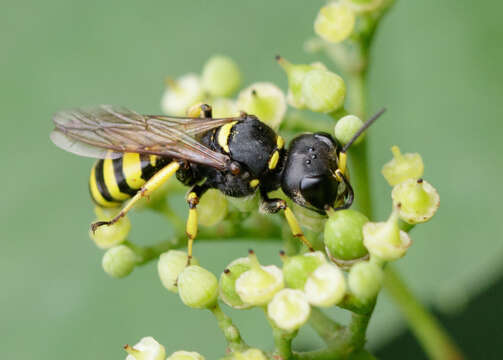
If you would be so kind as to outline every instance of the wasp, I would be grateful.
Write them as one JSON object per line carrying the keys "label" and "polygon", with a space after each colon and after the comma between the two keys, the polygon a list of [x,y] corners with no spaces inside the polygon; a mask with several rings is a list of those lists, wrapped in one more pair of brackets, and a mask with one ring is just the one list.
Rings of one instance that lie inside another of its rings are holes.
{"label": "wasp", "polygon": [[283,138],[255,116],[242,112],[239,117],[213,118],[211,106],[205,104],[198,107],[199,117],[179,117],[156,115],[142,115],[126,108],[104,105],[88,109],[74,109],[57,113],[54,117],[55,128],[50,136],[55,145],[74,154],[98,159],[90,172],[89,189],[93,201],[100,207],[123,207],[111,221],[97,221],[90,226],[94,232],[98,227],[113,224],[128,213],[141,198],[148,196],[173,176],[190,188],[186,198],[189,210],[186,226],[189,264],[192,256],[192,247],[197,234],[197,207],[199,200],[208,189],[217,189],[227,196],[236,197],[247,197],[258,191],[261,197],[261,209],[268,213],[283,212],[293,236],[298,238],[312,251],[312,246],[305,236],[294,214],[283,199],[269,197],[269,193],[280,188],[296,204],[324,215],[326,208],[345,209],[350,207],[354,199],[354,192],[348,179],[346,150],[374,120],[381,115],[384,109],[366,122],[349,143],[343,146],[328,133],[304,133],[294,138],[287,150]]}

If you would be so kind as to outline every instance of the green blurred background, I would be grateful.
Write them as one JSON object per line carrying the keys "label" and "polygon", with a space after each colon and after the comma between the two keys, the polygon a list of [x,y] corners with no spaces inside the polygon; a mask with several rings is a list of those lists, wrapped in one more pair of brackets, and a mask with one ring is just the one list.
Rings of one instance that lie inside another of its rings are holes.
{"label": "green blurred background", "polygon": [[[52,113],[63,108],[104,103],[125,105],[144,113],[157,113],[165,75],[175,77],[190,71],[199,72],[205,60],[214,53],[229,54],[241,65],[246,85],[256,81],[273,81],[286,90],[286,77],[273,59],[278,53],[296,63],[318,60],[302,51],[303,41],[313,35],[312,23],[323,1],[280,0],[228,1],[117,1],[2,1],[0,15],[0,101],[2,181],[0,216],[0,341],[3,359],[124,359],[123,345],[150,334],[172,351],[180,349],[197,350],[212,360],[223,354],[224,342],[209,312],[192,310],[183,306],[178,298],[161,287],[154,263],[136,270],[125,280],[112,280],[101,269],[101,253],[88,238],[87,229],[93,217],[87,190],[87,179],[92,160],[74,156],[54,147],[49,140]],[[495,1],[400,1],[382,23],[374,45],[370,78],[370,111],[386,106],[389,110],[371,132],[370,142],[372,183],[378,220],[386,218],[390,208],[390,190],[380,175],[380,166],[392,157],[389,148],[396,143],[405,151],[421,152],[426,166],[425,178],[439,189],[442,206],[433,221],[413,231],[414,246],[398,264],[411,288],[444,318],[459,343],[474,355],[483,350],[472,344],[503,337],[501,327],[485,326],[502,320],[503,291],[491,293],[492,305],[476,309],[472,300],[501,280],[502,264],[501,180],[503,175],[501,132],[503,81],[502,4]],[[278,244],[262,245],[237,243],[199,244],[195,248],[205,266],[218,274],[228,262],[254,247],[263,261],[278,263]],[[368,333],[370,346],[377,350],[405,328],[400,316],[385,294],[380,299]],[[154,243],[169,236],[169,226],[161,217],[142,211],[132,215],[132,239],[143,244]],[[270,348],[273,343],[265,320],[258,310],[236,312],[229,309],[249,343]],[[415,343],[410,341],[382,348],[384,359],[417,353],[417,359],[425,358]],[[295,342],[297,348],[312,349],[321,344],[307,328]]]}

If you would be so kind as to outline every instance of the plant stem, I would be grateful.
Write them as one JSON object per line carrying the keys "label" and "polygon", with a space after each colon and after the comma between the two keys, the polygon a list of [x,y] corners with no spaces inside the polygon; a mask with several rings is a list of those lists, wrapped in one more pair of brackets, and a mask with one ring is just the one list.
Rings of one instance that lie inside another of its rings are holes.
{"label": "plant stem", "polygon": [[280,329],[274,325],[272,326],[273,332],[273,336],[277,355],[279,355],[281,360],[291,359],[293,355],[292,353],[291,346],[292,341],[295,336],[297,332],[290,333]]}
{"label": "plant stem", "polygon": [[311,314],[309,320],[310,325],[315,331],[327,344],[332,342],[335,338],[340,330],[345,328],[327,316],[321,309],[312,306],[311,310]]}
{"label": "plant stem", "polygon": [[218,304],[210,310],[213,314],[217,320],[218,326],[222,331],[227,341],[228,347],[232,352],[237,351],[241,351],[245,350],[248,346],[244,342],[241,337],[239,330],[237,328],[232,322],[231,318],[224,313],[221,309]]}
{"label": "plant stem", "polygon": [[438,321],[415,297],[392,266],[388,265],[385,269],[385,275],[384,286],[408,322],[412,331],[429,357],[436,360],[456,360],[463,359],[463,355]]}

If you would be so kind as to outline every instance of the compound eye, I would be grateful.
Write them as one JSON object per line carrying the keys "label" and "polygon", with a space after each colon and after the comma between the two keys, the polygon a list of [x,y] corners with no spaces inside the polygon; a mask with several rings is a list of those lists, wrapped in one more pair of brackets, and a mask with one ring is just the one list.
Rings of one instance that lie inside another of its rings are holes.
{"label": "compound eye", "polygon": [[329,205],[334,203],[337,197],[338,182],[324,176],[305,176],[300,183],[300,191],[304,199],[310,204],[320,210],[324,210],[325,205]]}

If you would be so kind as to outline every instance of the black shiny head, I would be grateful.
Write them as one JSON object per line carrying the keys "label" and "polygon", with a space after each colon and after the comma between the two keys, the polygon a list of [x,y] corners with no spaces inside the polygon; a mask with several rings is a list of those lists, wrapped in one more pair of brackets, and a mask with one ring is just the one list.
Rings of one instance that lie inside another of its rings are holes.
{"label": "black shiny head", "polygon": [[286,195],[290,197],[295,203],[323,214],[327,206],[332,207],[341,195],[341,185],[334,173],[338,168],[338,157],[339,153],[342,148],[340,144],[327,133],[315,133],[313,134],[304,134],[296,137],[291,142],[282,178],[282,189]]}

